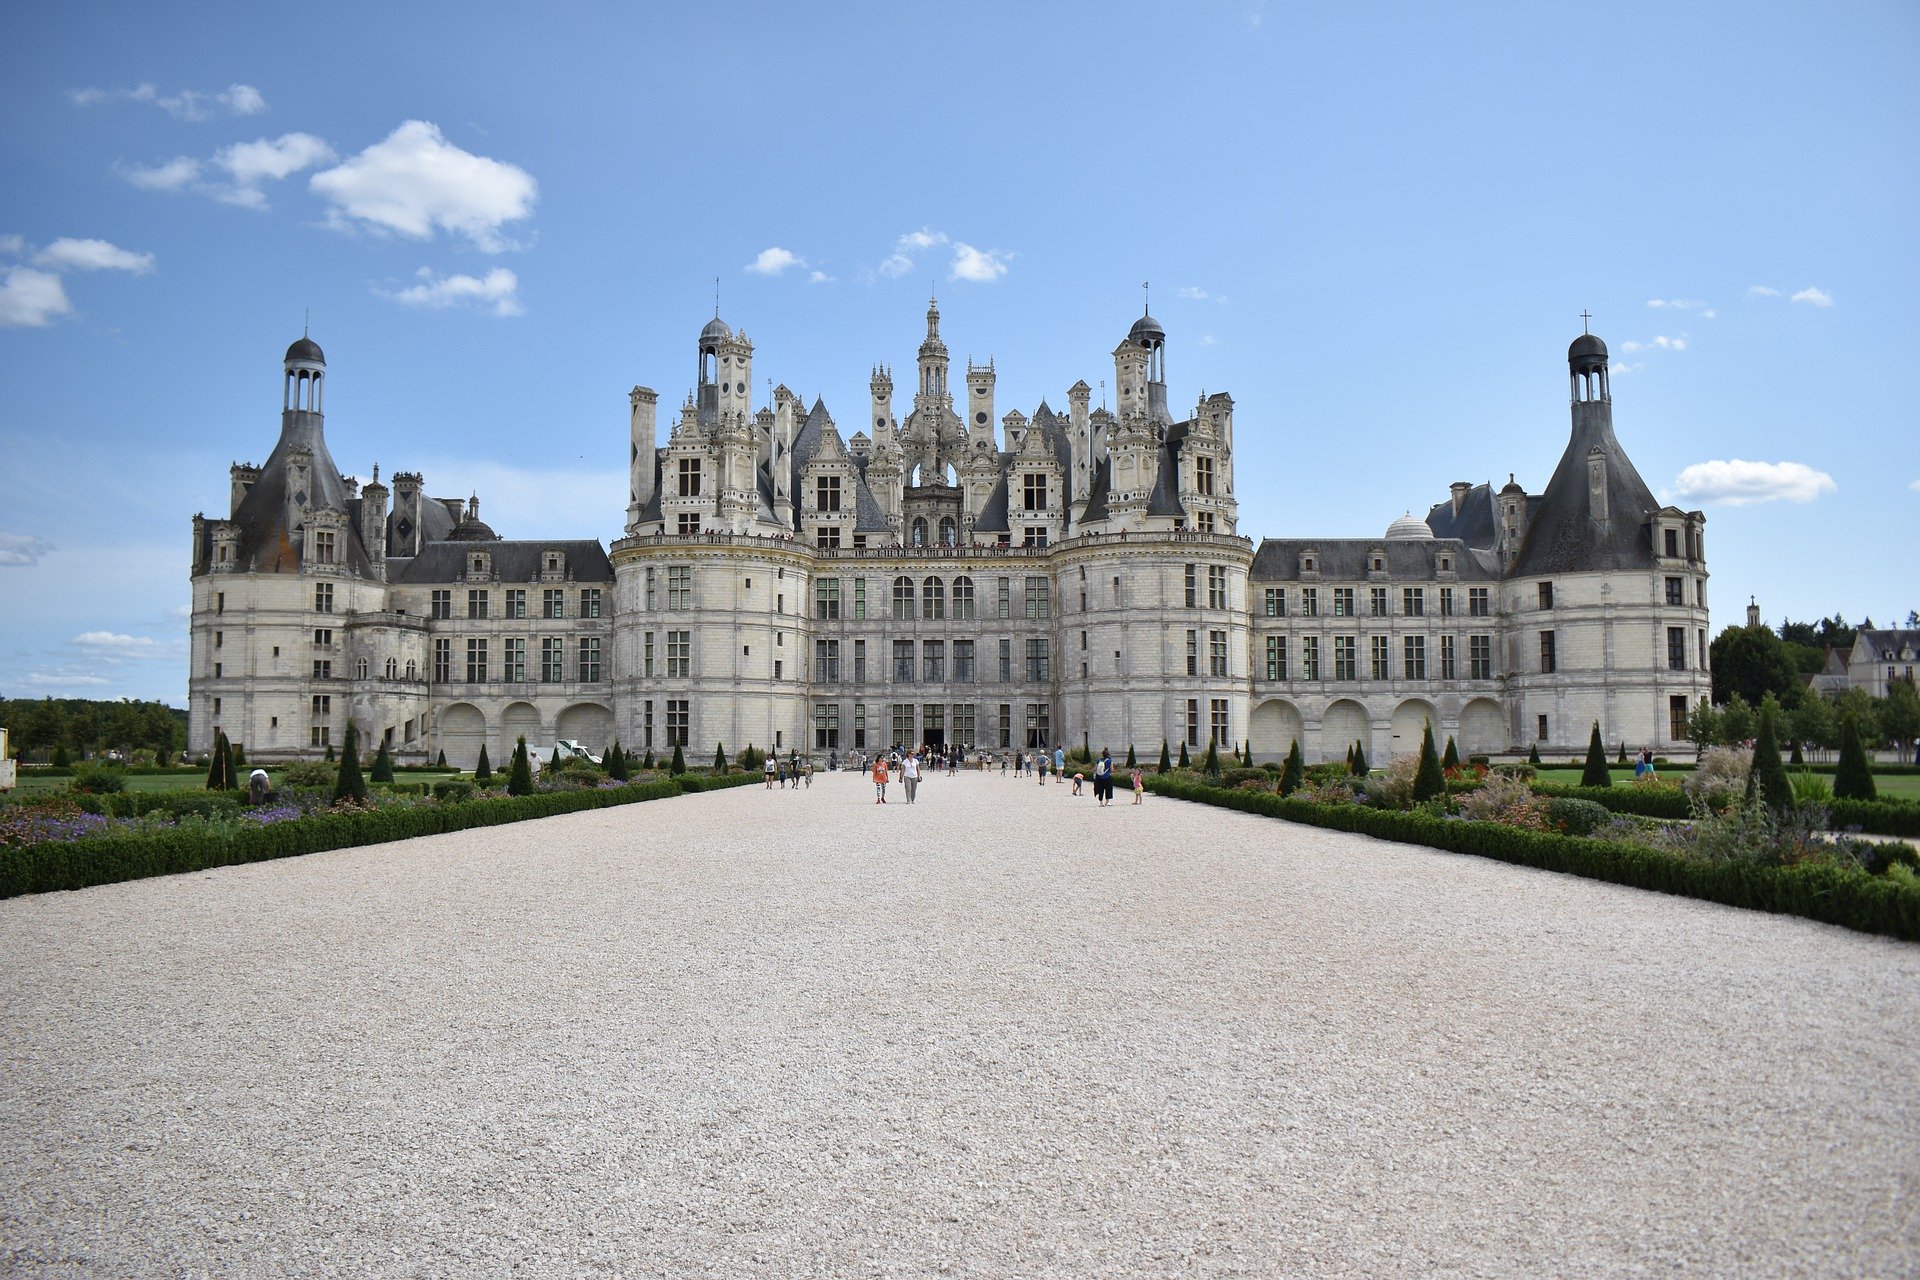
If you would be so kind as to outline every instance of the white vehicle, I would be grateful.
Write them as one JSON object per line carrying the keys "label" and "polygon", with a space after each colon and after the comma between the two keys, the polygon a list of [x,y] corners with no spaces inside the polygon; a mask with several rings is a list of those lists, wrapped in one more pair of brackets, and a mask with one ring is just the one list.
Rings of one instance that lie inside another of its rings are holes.
{"label": "white vehicle", "polygon": [[571,740],[558,740],[557,745],[563,760],[569,757],[584,759],[595,765],[599,765],[603,762],[601,757],[589,753],[582,743]]}
{"label": "white vehicle", "polygon": [[573,740],[559,740],[553,745],[528,746],[530,768],[536,775],[551,763],[556,752],[562,762],[572,759],[584,759],[597,766],[601,764],[601,758],[590,754],[581,743]]}

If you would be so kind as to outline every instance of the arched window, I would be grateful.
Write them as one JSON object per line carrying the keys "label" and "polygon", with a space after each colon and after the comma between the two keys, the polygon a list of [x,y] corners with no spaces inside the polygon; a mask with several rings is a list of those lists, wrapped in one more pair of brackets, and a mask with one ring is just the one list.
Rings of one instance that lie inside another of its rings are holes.
{"label": "arched window", "polygon": [[893,606],[892,615],[895,620],[912,620],[914,616],[914,585],[912,579],[906,576],[898,576],[893,582]]}
{"label": "arched window", "polygon": [[409,659],[406,665],[405,673],[408,680],[412,680],[416,679],[416,664],[415,660]]}
{"label": "arched window", "polygon": [[918,547],[927,545],[928,527],[925,517],[915,517],[911,525],[911,545]]}
{"label": "arched window", "polygon": [[389,657],[385,663],[385,678],[389,680],[397,679],[398,674],[398,664],[396,659]]}
{"label": "arched window", "polygon": [[952,586],[952,616],[958,620],[973,620],[976,616],[975,607],[974,584],[969,577],[961,576],[956,578]]}
{"label": "arched window", "polygon": [[368,679],[369,673],[369,661],[364,657],[357,660],[356,665],[356,678],[362,680]]}
{"label": "arched window", "polygon": [[957,538],[957,527],[955,521],[950,517],[942,517],[939,523],[939,545],[950,548],[955,546]]}
{"label": "arched window", "polygon": [[922,617],[928,620],[938,620],[945,618],[945,593],[943,581],[937,577],[930,577],[924,580],[922,590]]}

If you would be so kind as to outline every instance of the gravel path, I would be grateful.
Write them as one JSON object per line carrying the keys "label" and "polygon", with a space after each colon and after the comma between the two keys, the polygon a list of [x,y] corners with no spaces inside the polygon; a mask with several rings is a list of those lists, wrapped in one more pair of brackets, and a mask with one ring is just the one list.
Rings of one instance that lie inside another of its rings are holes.
{"label": "gravel path", "polygon": [[918,805],[873,806],[869,784],[841,774],[800,793],[749,789],[0,904],[0,1271],[18,1275],[1041,1276],[1628,1274],[1890,1276],[1920,1271],[1920,946],[1152,798],[1138,809],[996,776],[929,777]]}

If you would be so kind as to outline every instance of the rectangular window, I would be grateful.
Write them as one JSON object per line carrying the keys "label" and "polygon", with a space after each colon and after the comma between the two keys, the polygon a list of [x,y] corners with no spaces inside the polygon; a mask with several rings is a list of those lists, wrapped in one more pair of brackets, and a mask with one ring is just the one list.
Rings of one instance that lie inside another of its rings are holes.
{"label": "rectangular window", "polygon": [[1049,641],[1042,637],[1034,637],[1027,640],[1027,678],[1029,682],[1043,682],[1051,679]]}
{"label": "rectangular window", "polygon": [[1444,617],[1452,616],[1454,612],[1454,589],[1450,587],[1440,587],[1439,592],[1439,614]]}
{"label": "rectangular window", "polygon": [[865,750],[868,746],[867,723],[867,707],[863,704],[855,704],[853,709],[854,717],[854,736],[853,747],[857,750]]}
{"label": "rectangular window", "polygon": [[1469,678],[1477,680],[1488,680],[1493,679],[1491,635],[1471,635],[1469,639]]}
{"label": "rectangular window", "polygon": [[323,748],[330,745],[330,727],[324,726],[315,726],[310,729],[310,745],[319,748]]}
{"label": "rectangular window", "polygon": [[1026,526],[1024,530],[1022,545],[1028,547],[1044,547],[1048,545],[1048,530],[1046,526]]}
{"label": "rectangular window", "polygon": [[1191,608],[1198,607],[1198,565],[1189,562],[1185,565],[1184,580],[1184,602],[1186,607]]}
{"label": "rectangular window", "polygon": [[1709,649],[1706,630],[1703,628],[1697,631],[1698,643],[1698,667],[1702,670],[1709,670]]}
{"label": "rectangular window", "polygon": [[891,708],[891,725],[893,742],[898,745],[909,746],[915,744],[914,709],[911,704],[893,704]]}
{"label": "rectangular window", "polygon": [[853,679],[856,684],[865,684],[868,678],[867,669],[867,657],[866,640],[857,638],[853,643],[854,664]]}
{"label": "rectangular window", "polygon": [[580,617],[596,619],[602,617],[602,591],[598,588],[585,588],[580,591]]}
{"label": "rectangular window", "polygon": [[1010,606],[1011,591],[1009,578],[1004,577],[997,579],[997,616],[1002,619],[1007,619],[1011,617]]}
{"label": "rectangular window", "polygon": [[1223,630],[1211,630],[1209,634],[1209,666],[1210,674],[1215,677],[1226,677],[1228,673],[1228,633]]}
{"label": "rectangular window", "polygon": [[1287,641],[1285,637],[1269,635],[1266,639],[1266,660],[1267,680],[1272,681],[1282,681],[1287,679]]}
{"label": "rectangular window", "polygon": [[1542,631],[1539,636],[1540,658],[1540,670],[1543,674],[1556,672],[1555,632],[1551,631]]}
{"label": "rectangular window", "polygon": [[558,683],[564,681],[564,641],[557,638],[545,638],[541,640],[540,680],[544,683]]}
{"label": "rectangular window", "polygon": [[1390,613],[1388,587],[1372,587],[1370,591],[1370,611],[1372,616],[1386,616]]}
{"label": "rectangular window", "polygon": [[666,678],[691,678],[691,630],[670,630],[665,633],[666,663]]}
{"label": "rectangular window", "polygon": [[314,629],[313,636],[314,646],[331,648],[333,641],[333,631],[329,628]]}
{"label": "rectangular window", "polygon": [[816,509],[822,512],[837,512],[841,510],[841,479],[837,476],[818,476],[815,487]]}
{"label": "rectangular window", "polygon": [[1208,608],[1213,609],[1224,609],[1228,607],[1227,571],[1224,566],[1208,565]]}
{"label": "rectangular window", "polygon": [[1684,741],[1688,736],[1688,699],[1686,695],[1670,695],[1669,700],[1669,737],[1676,741]]}
{"label": "rectangular window", "polygon": [[471,683],[482,683],[487,680],[488,656],[488,641],[483,638],[469,638],[467,642],[466,663],[466,682]]}
{"label": "rectangular window", "polygon": [[1381,635],[1369,636],[1370,670],[1370,679],[1384,681],[1391,679],[1389,641],[1388,637]]}
{"label": "rectangular window", "polygon": [[684,749],[688,744],[690,722],[689,701],[670,699],[666,701],[665,716],[666,746],[678,746]]}
{"label": "rectangular window", "polygon": [[[522,589],[507,589],[505,597],[505,611],[504,616],[509,619],[519,620],[526,618],[526,591]],[[649,607],[651,607],[651,599],[649,595]]]}
{"label": "rectangular window", "polygon": [[971,640],[955,640],[953,644],[953,680],[959,683],[970,683],[974,681],[975,642]]}
{"label": "rectangular window", "polygon": [[437,620],[452,619],[451,590],[434,590],[431,594],[431,617]]}
{"label": "rectangular window", "polygon": [[564,606],[565,594],[563,589],[554,588],[543,590],[543,610],[542,617],[546,619],[561,619],[566,616]]}
{"label": "rectangular window", "polygon": [[1196,494],[1203,496],[1213,496],[1215,491],[1214,486],[1214,463],[1212,457],[1201,455],[1194,458],[1195,468],[1194,477]]}
{"label": "rectangular window", "polygon": [[330,695],[312,695],[311,700],[311,716],[315,719],[322,719],[330,716],[331,710],[331,700]]}
{"label": "rectangular window", "polygon": [[1185,632],[1186,642],[1186,673],[1190,676],[1197,676],[1199,667],[1198,631],[1194,629],[1189,629]]}
{"label": "rectangular window", "polygon": [[952,743],[962,746],[971,746],[976,742],[975,721],[975,708],[970,704],[956,704],[952,709]]}
{"label": "rectangular window", "polygon": [[643,635],[643,673],[645,678],[649,680],[653,679],[655,675],[655,633],[646,631]]}
{"label": "rectangular window", "polygon": [[1308,680],[1321,680],[1319,641],[1318,637],[1308,636],[1302,638],[1302,678]]}
{"label": "rectangular window", "polygon": [[862,578],[856,578],[853,583],[854,592],[853,611],[853,619],[858,620],[865,620],[867,616],[867,603],[866,580]]}
{"label": "rectangular window", "polygon": [[1199,701],[1195,699],[1189,699],[1186,703],[1186,742],[1189,747],[1199,747],[1200,717]]}
{"label": "rectangular window", "polygon": [[1417,587],[1403,588],[1403,615],[1410,617],[1417,617],[1424,616],[1424,589]]}
{"label": "rectangular window", "polygon": [[945,679],[945,645],[943,641],[930,640],[923,642],[922,649],[924,680],[929,683],[942,683]]}
{"label": "rectangular window", "polygon": [[826,683],[837,683],[839,679],[839,641],[831,639],[817,639],[815,646],[815,664],[814,679]]}
{"label": "rectangular window", "polygon": [[433,660],[433,682],[438,683],[449,683],[452,679],[453,660],[452,653],[452,639],[443,637],[434,639]]}
{"label": "rectangular window", "polygon": [[315,559],[317,563],[330,564],[335,561],[335,533],[329,530],[315,530],[314,537]]}
{"label": "rectangular window", "polygon": [[1663,543],[1664,553],[1667,558],[1679,558],[1678,531],[1666,528],[1663,532]]}
{"label": "rectangular window", "polygon": [[1043,619],[1050,616],[1050,596],[1048,579],[1043,576],[1028,576],[1025,581],[1025,591],[1024,596],[1025,616],[1030,619]]}
{"label": "rectangular window", "polygon": [[1425,637],[1421,635],[1403,636],[1404,666],[1405,678],[1411,681],[1426,679],[1426,656]]}
{"label": "rectangular window", "polygon": [[[656,569],[650,565],[645,571],[644,590],[644,608],[651,613],[656,607]],[[521,613],[513,616],[524,617],[524,602]],[[520,593],[524,601],[524,593]]]}
{"label": "rectangular window", "polygon": [[1455,638],[1450,635],[1442,635],[1440,639],[1441,668],[1440,679],[1450,681],[1456,679],[1456,665]]}
{"label": "rectangular window", "polygon": [[1671,606],[1680,606],[1684,604],[1684,583],[1682,577],[1668,576],[1665,579],[1665,602]]}
{"label": "rectangular window", "polygon": [[1482,617],[1490,616],[1490,596],[1488,588],[1469,588],[1469,616]]}
{"label": "rectangular window", "polygon": [[1319,616],[1319,591],[1317,587],[1302,588],[1302,616],[1315,617]]}
{"label": "rectangular window", "polygon": [[1334,636],[1333,641],[1333,678],[1337,681],[1352,681],[1357,679],[1357,636]]}
{"label": "rectangular window", "polygon": [[1022,494],[1024,511],[1045,511],[1047,507],[1047,482],[1044,474],[1034,473],[1026,473],[1023,477]]}
{"label": "rectangular window", "polygon": [[836,525],[821,525],[816,528],[815,534],[817,546],[822,549],[837,549],[842,545],[840,528]]}
{"label": "rectangular window", "polygon": [[1667,632],[1667,663],[1670,670],[1681,671],[1686,669],[1686,628],[1676,627],[1668,627]]}
{"label": "rectangular window", "polygon": [[701,460],[697,458],[681,458],[678,462],[677,474],[678,480],[678,494],[682,497],[700,496],[703,468]]}
{"label": "rectangular window", "polygon": [[1553,584],[1549,582],[1538,583],[1538,608],[1543,609],[1551,609],[1554,604],[1554,597]]}
{"label": "rectangular window", "polygon": [[836,578],[822,578],[815,581],[815,617],[824,620],[837,620],[840,616],[840,580]]}
{"label": "rectangular window", "polygon": [[693,607],[691,583],[692,565],[680,565],[667,567],[667,609],[672,610],[687,610]]}
{"label": "rectangular window", "polygon": [[1210,741],[1214,744],[1222,746],[1233,744],[1228,719],[1228,700],[1216,698],[1210,701]]}
{"label": "rectangular window", "polygon": [[1012,657],[1012,640],[1008,638],[1001,638],[998,643],[998,661],[999,681],[1004,684],[1013,682]]}
{"label": "rectangular window", "polygon": [[1274,617],[1285,615],[1285,593],[1283,588],[1270,588],[1264,588],[1264,608],[1265,616]]}
{"label": "rectangular window", "polygon": [[922,709],[921,741],[930,743],[945,740],[945,708],[943,704],[925,704]]}
{"label": "rectangular window", "polygon": [[1051,742],[1050,719],[1050,705],[1045,703],[1039,704],[1027,704],[1025,713],[1027,746],[1031,748],[1038,748],[1046,746]]}
{"label": "rectangular window", "polygon": [[700,514],[693,512],[682,512],[677,515],[677,531],[684,536],[694,536],[700,532]]}
{"label": "rectangular window", "polygon": [[490,592],[484,589],[471,589],[468,591],[467,614],[468,619],[484,619],[489,616]]}
{"label": "rectangular window", "polygon": [[[526,638],[507,638],[502,641],[502,679],[509,682],[525,682]],[[649,645],[649,660],[651,654]]]}
{"label": "rectangular window", "polygon": [[816,750],[837,750],[839,745],[839,723],[840,707],[834,703],[823,703],[816,706],[814,718],[814,746]]}
{"label": "rectangular window", "polygon": [[1537,718],[1537,740],[1546,741],[1549,736],[1549,723],[1547,714],[1539,714]]}
{"label": "rectangular window", "polygon": [[910,640],[894,640],[893,645],[893,682],[898,683],[912,683],[914,676],[914,642]]}
{"label": "rectangular window", "polygon": [[1356,595],[1354,588],[1334,588],[1332,592],[1332,616],[1341,617],[1355,616]]}
{"label": "rectangular window", "polygon": [[579,681],[587,683],[597,683],[602,679],[601,658],[601,637],[581,637],[578,642],[578,658],[577,677]]}

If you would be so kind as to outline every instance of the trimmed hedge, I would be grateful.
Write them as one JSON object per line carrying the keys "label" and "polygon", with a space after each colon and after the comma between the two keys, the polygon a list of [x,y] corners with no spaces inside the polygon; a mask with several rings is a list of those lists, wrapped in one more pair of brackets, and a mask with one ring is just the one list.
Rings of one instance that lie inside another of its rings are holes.
{"label": "trimmed hedge", "polygon": [[761,775],[742,772],[725,775],[683,773],[669,778],[670,782],[677,784],[681,793],[695,793],[720,790],[741,786],[762,780]]}
{"label": "trimmed hedge", "polygon": [[1728,905],[1802,917],[1910,941],[1920,941],[1920,891],[1889,879],[1827,865],[1807,864],[1785,867],[1693,861],[1641,846],[1354,805],[1326,806],[1251,789],[1224,790],[1169,776],[1155,776],[1146,783],[1156,794],[1325,828],[1361,834]]}
{"label": "trimmed hedge", "polygon": [[621,787],[470,800],[431,807],[320,814],[227,833],[215,833],[188,828],[136,834],[118,834],[68,842],[52,842],[0,851],[0,898],[196,871],[476,828],[671,797],[682,793],[672,780],[663,779]]}
{"label": "trimmed hedge", "polygon": [[[1691,815],[1688,797],[1682,789],[1650,789],[1631,787],[1587,788],[1535,783],[1532,790],[1542,798],[1587,800],[1603,805],[1614,812],[1670,820],[1684,820]],[[1901,800],[1854,801],[1834,798],[1821,802],[1829,810],[1829,827],[1836,831],[1857,830],[1864,834],[1905,837],[1920,836],[1920,804]]]}

